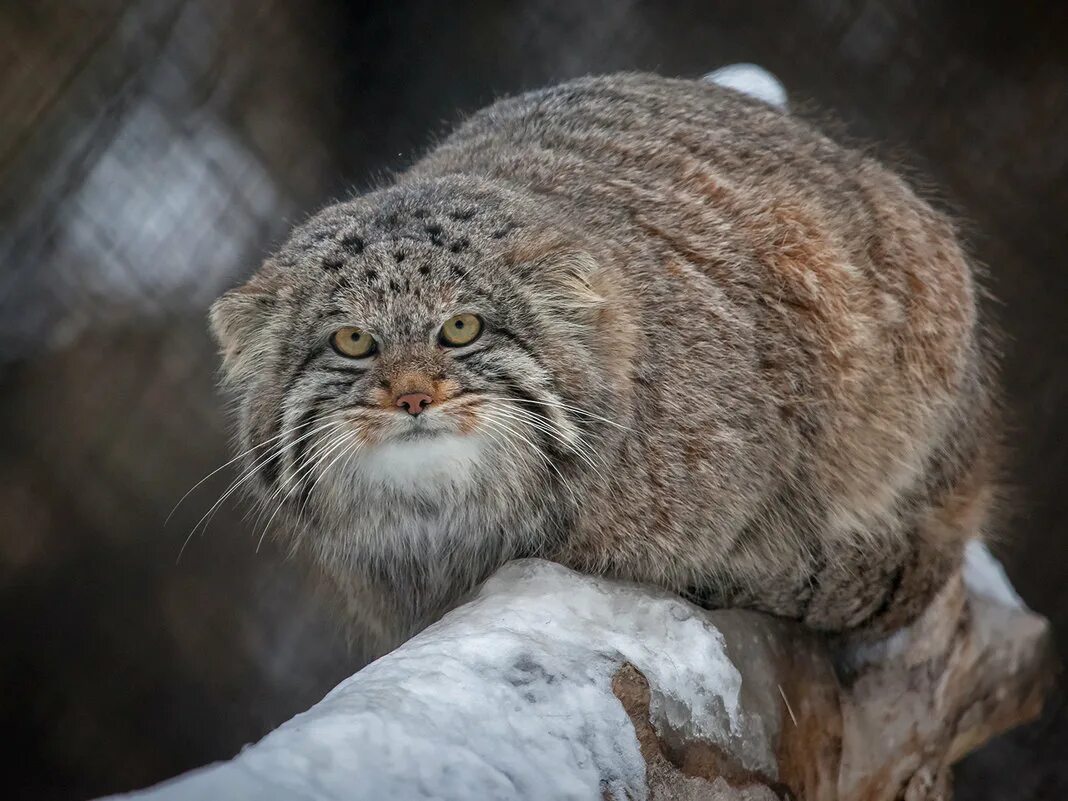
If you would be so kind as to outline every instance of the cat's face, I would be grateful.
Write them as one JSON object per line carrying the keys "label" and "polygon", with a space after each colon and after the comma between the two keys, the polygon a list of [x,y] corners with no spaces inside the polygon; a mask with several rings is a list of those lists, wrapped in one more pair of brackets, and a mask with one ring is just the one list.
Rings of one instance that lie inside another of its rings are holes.
{"label": "cat's face", "polygon": [[348,499],[407,498],[435,501],[448,497],[536,492],[596,463],[596,443],[619,400],[620,363],[629,335],[598,288],[600,263],[566,234],[497,193],[441,182],[389,189],[352,204],[331,207],[297,230],[287,245],[248,284],[222,298],[212,310],[213,325],[222,346],[228,379],[239,393],[241,447],[251,450],[246,462],[262,498],[286,513],[344,514]]}

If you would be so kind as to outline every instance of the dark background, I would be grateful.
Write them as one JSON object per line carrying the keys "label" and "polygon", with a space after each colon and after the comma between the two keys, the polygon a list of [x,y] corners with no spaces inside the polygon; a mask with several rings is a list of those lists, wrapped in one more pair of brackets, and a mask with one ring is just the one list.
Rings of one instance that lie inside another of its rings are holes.
{"label": "dark background", "polygon": [[[1011,3],[802,0],[783,2],[634,2],[630,0],[353,4],[331,0],[122,0],[14,2],[0,2],[0,672],[0,720],[15,737],[4,750],[3,786],[18,798],[75,799],[142,786],[213,759],[224,758],[314,701],[362,662],[335,634],[307,577],[267,542],[256,552],[260,530],[239,503],[224,503],[206,535],[194,537],[177,563],[185,535],[235,475],[225,469],[190,497],[165,528],[164,519],[182,493],[228,457],[224,404],[214,389],[216,361],[204,321],[210,299],[251,271],[289,226],[331,199],[370,185],[423,150],[457,118],[503,94],[587,73],[637,68],[693,78],[723,63],[754,60],[781,76],[795,102],[910,171],[929,198],[957,211],[998,302],[988,306],[1005,331],[1004,378],[1012,420],[1011,506],[998,550],[1027,603],[1052,618],[1060,641],[1068,643],[1068,357],[1068,2]],[[960,799],[1068,799],[1068,712],[1060,695],[1041,721],[997,741],[964,762],[957,772]]]}

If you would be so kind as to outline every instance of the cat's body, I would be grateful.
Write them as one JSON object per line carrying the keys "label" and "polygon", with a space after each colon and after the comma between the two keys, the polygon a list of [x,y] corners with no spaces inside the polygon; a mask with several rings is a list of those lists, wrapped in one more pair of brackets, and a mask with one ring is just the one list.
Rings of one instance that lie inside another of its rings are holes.
{"label": "cat's body", "polygon": [[[325,210],[305,224],[249,284],[222,299],[213,313],[231,381],[241,394],[241,444],[260,447],[253,481],[347,598],[352,611],[389,641],[439,613],[506,559],[535,554],[584,570],[659,583],[711,605],[743,605],[798,619],[822,631],[885,630],[911,619],[958,562],[965,540],[979,533],[991,492],[995,437],[973,278],[950,224],[875,161],[832,143],[804,123],[767,105],[708,84],[640,75],[585,79],[502,102],[480,112],[388,188]],[[468,312],[481,318],[484,333],[467,347],[444,347],[434,336],[445,320]],[[338,326],[358,326],[378,343],[371,357],[350,359],[325,346]],[[430,405],[416,418],[395,403],[417,395]],[[300,440],[322,420],[329,428]]]}

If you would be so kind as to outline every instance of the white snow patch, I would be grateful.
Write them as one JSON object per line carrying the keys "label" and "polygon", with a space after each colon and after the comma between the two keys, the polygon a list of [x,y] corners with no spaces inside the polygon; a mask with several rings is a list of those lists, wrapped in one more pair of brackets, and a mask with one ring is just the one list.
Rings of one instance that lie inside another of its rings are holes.
{"label": "white snow patch", "polygon": [[129,797],[156,801],[183,799],[463,799],[647,799],[645,768],[633,727],[611,688],[612,677],[624,662],[632,663],[650,682],[654,723],[684,727],[720,744],[739,736],[747,727],[740,700],[741,674],[726,656],[723,637],[699,610],[672,597],[575,573],[550,563],[529,559],[509,565],[490,579],[476,598],[398,649],[341,683],[322,701],[229,761]]}
{"label": "white snow patch", "polygon": [[788,110],[788,97],[783,84],[769,71],[755,64],[739,63],[722,67],[704,76],[704,80],[740,92],[784,111]]}
{"label": "white snow patch", "polygon": [[974,540],[966,545],[962,575],[966,588],[976,595],[1012,608],[1025,609],[1026,605],[1013,588],[1002,565],[990,552],[986,545],[980,541]]}

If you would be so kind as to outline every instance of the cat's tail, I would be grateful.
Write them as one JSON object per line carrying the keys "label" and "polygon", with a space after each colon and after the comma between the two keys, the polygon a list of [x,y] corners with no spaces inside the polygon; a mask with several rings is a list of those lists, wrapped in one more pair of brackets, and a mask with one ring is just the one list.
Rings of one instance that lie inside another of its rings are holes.
{"label": "cat's tail", "polygon": [[786,90],[782,83],[769,71],[755,64],[747,63],[738,63],[721,67],[705,75],[702,80],[732,89],[766,103],[785,112],[789,110]]}

